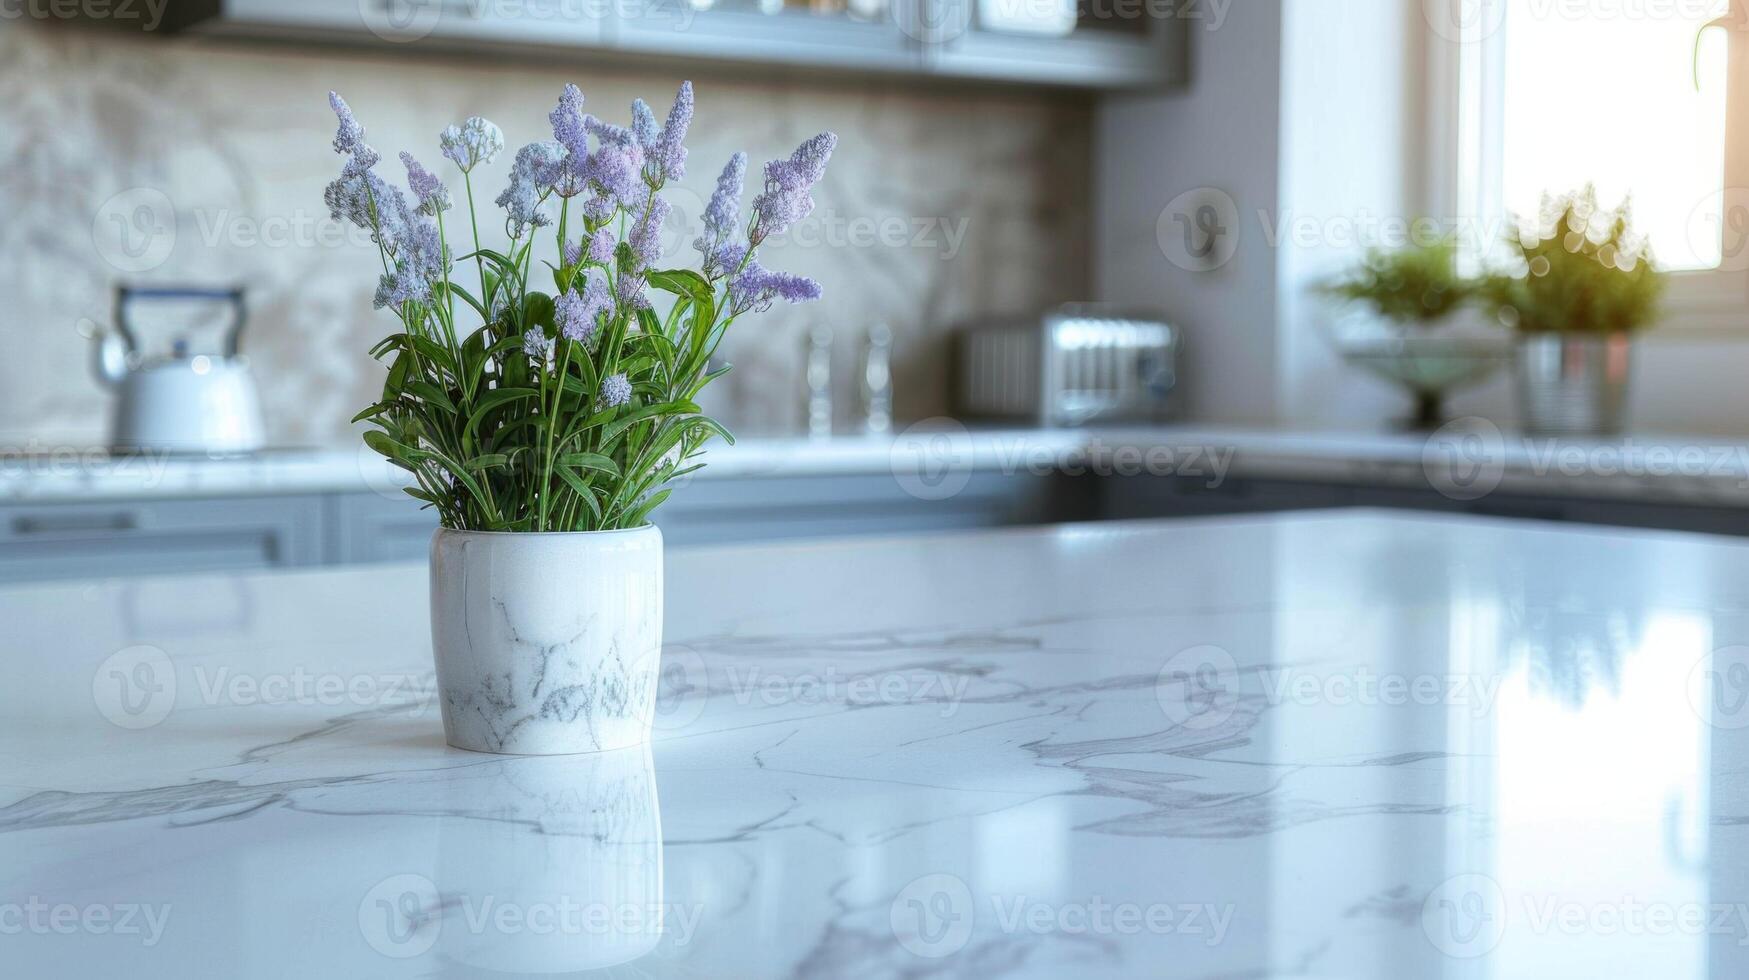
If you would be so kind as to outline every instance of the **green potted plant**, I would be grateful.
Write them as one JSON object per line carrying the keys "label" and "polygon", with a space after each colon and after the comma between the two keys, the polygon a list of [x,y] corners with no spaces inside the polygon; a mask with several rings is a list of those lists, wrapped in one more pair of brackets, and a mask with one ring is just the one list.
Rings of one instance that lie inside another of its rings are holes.
{"label": "green potted plant", "polygon": [[[818,299],[818,283],[761,266],[760,246],[807,215],[837,138],[825,132],[769,164],[745,218],[740,209],[746,154],[736,153],[722,170],[702,220],[699,269],[665,268],[663,235],[671,210],[660,192],[684,175],[694,92],[685,82],[663,124],[641,99],[633,103],[628,127],[582,112],[582,93],[568,85],[548,117],[554,138],[521,147],[486,224],[475,215],[475,186],[506,144],[498,127],[477,116],[443,131],[436,146],[461,176],[456,193],[405,152],[406,190],[377,176],[378,155],[345,101],[329,95],[340,125],[332,146],[346,161],[324,196],[334,218],[362,226],[378,246],[376,306],[395,313],[398,328],[372,351],[388,365],[381,398],[354,419],[373,424],[364,441],[410,474],[409,494],[436,510],[441,522],[431,547],[431,626],[444,728],[449,744],[482,752],[543,754],[606,750],[645,742],[653,721],[663,610],[662,536],[648,519],[709,439],[729,435],[695,403],[700,391],[728,368],[713,368],[711,356],[731,324],[774,303]],[[466,235],[465,255],[451,246]]]}
{"label": "green potted plant", "polygon": [[1593,186],[1579,192],[1545,200],[1538,225],[1523,228],[1510,240],[1511,268],[1486,277],[1481,288],[1484,301],[1518,336],[1517,376],[1522,422],[1527,431],[1546,434],[1587,435],[1615,433],[1622,427],[1634,334],[1654,324],[1667,276],[1658,270],[1646,239],[1633,231],[1629,202],[1610,210],[1599,207]]}
{"label": "green potted plant", "polygon": [[1346,305],[1351,313],[1340,329],[1337,342],[1344,359],[1406,389],[1414,401],[1414,414],[1405,422],[1409,428],[1430,429],[1442,424],[1444,398],[1459,387],[1481,381],[1504,361],[1505,351],[1497,339],[1454,328],[1454,320],[1475,296],[1476,284],[1458,274],[1456,241],[1448,237],[1393,249],[1373,248],[1347,274],[1318,286],[1319,294]]}

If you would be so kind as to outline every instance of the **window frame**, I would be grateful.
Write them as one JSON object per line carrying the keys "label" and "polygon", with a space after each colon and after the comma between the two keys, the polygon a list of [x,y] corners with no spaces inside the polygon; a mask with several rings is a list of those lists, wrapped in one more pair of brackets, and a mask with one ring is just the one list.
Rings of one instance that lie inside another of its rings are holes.
{"label": "window frame", "polygon": [[[1508,219],[1503,199],[1503,173],[1505,42],[1504,6],[1513,0],[1428,0],[1429,50],[1427,170],[1434,212],[1453,216],[1464,229],[1505,229]],[[1660,320],[1654,333],[1749,333],[1749,238],[1748,234],[1734,255],[1726,254],[1726,269],[1672,272]],[[1711,29],[1723,30],[1727,38],[1725,163],[1723,177],[1726,211],[1749,217],[1749,0],[1729,0],[1729,13],[1715,21]],[[1433,30],[1434,19],[1444,15],[1446,30]]]}

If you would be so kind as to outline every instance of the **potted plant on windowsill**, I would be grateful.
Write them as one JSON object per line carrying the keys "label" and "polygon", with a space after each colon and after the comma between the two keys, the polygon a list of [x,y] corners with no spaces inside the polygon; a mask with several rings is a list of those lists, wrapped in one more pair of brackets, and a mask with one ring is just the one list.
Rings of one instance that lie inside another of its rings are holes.
{"label": "potted plant on windowsill", "polygon": [[1414,414],[1403,423],[1407,429],[1432,429],[1442,424],[1444,399],[1454,390],[1481,381],[1503,364],[1509,350],[1492,331],[1471,329],[1474,324],[1459,324],[1460,314],[1475,295],[1475,285],[1457,273],[1455,240],[1447,238],[1393,249],[1374,248],[1343,277],[1317,287],[1320,294],[1347,304],[1352,312],[1337,327],[1336,344],[1344,359],[1406,389],[1414,401]]}
{"label": "potted plant on windowsill", "polygon": [[[759,246],[806,215],[837,137],[825,132],[767,167],[747,220],[739,219],[746,155],[736,153],[722,170],[703,218],[700,270],[655,268],[670,207],[659,193],[684,173],[694,93],[686,82],[662,125],[642,100],[633,103],[629,128],[582,113],[582,94],[568,85],[549,116],[554,138],[518,150],[500,196],[507,246],[484,246],[474,206],[475,179],[505,147],[499,127],[476,116],[441,133],[440,152],[459,170],[464,194],[455,194],[408,153],[402,153],[410,195],[377,176],[378,157],[346,102],[329,95],[340,126],[333,147],[347,162],[324,196],[334,217],[369,231],[382,261],[374,305],[396,314],[401,327],[372,350],[389,365],[381,399],[354,419],[375,424],[365,442],[413,476],[408,493],[436,510],[441,521],[431,546],[431,627],[444,728],[450,745],[480,751],[539,755],[612,749],[647,741],[653,720],[663,613],[662,537],[648,519],[709,439],[730,435],[695,404],[700,390],[728,369],[711,369],[711,356],[734,320],[780,299],[797,302],[819,298],[817,283],[760,266]],[[457,231],[469,234],[471,249],[457,257],[449,244]],[[468,207],[461,221],[451,212],[460,197]]]}
{"label": "potted plant on windowsill", "polygon": [[1522,423],[1528,432],[1563,435],[1613,434],[1622,428],[1634,334],[1654,323],[1666,278],[1656,267],[1646,240],[1633,232],[1628,202],[1610,211],[1599,207],[1592,186],[1580,192],[1545,201],[1538,226],[1522,228],[1512,241],[1512,269],[1486,278],[1482,293],[1503,322],[1517,330],[1518,340],[1517,377]]}

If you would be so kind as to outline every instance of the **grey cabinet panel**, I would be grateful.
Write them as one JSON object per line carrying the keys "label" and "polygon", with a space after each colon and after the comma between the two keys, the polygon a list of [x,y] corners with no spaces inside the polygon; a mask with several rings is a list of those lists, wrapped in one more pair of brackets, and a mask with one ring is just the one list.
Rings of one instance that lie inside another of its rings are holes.
{"label": "grey cabinet panel", "polygon": [[239,499],[199,499],[78,504],[0,505],[0,582],[75,577],[100,577],[148,573],[313,565],[322,561],[322,500],[317,495]]}
{"label": "grey cabinet panel", "polygon": [[520,59],[596,63],[666,64],[681,69],[701,61],[769,70],[877,74],[939,81],[947,78],[1093,89],[1157,88],[1185,80],[1187,61],[1185,18],[1121,4],[1085,5],[1073,33],[1060,37],[986,30],[968,0],[894,0],[867,18],[779,4],[767,14],[760,0],[719,0],[705,5],[682,0],[621,0],[615,3],[543,3],[491,4],[437,0],[180,0],[167,10],[164,31],[221,37],[321,42],[405,50],[511,54]]}
{"label": "grey cabinet panel", "polygon": [[342,564],[422,560],[427,556],[431,537],[439,522],[436,513],[411,497],[386,497],[371,493],[335,495],[329,499],[329,553],[331,561]]}
{"label": "grey cabinet panel", "polygon": [[999,526],[1050,519],[1052,477],[975,473],[960,491],[929,500],[908,493],[890,474],[769,479],[700,479],[675,494],[655,515],[667,541],[678,546],[755,540],[913,532],[932,530]]}

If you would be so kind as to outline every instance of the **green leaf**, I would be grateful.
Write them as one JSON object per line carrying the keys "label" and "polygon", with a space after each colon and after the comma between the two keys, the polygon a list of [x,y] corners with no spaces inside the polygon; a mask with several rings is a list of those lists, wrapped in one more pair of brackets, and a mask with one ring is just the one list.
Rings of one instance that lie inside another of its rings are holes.
{"label": "green leaf", "polygon": [[699,408],[690,402],[674,401],[640,408],[628,413],[621,414],[606,424],[601,436],[602,444],[608,445],[632,424],[657,415],[697,413]]}
{"label": "green leaf", "polygon": [[708,281],[697,272],[685,268],[650,272],[646,279],[652,287],[690,300],[695,307],[708,310],[714,306],[714,290]]}
{"label": "green leaf", "polygon": [[508,464],[511,456],[501,453],[491,453],[477,456],[465,462],[465,466],[470,470],[476,472],[491,468],[504,466]]}
{"label": "green leaf", "polygon": [[734,445],[736,440],[731,431],[714,419],[704,415],[699,415],[693,420],[693,424],[708,430],[722,439],[729,445]]}
{"label": "green leaf", "polygon": [[[593,492],[586,482],[573,470],[564,466],[558,466],[556,471],[563,481],[588,503],[593,502]],[[598,506],[592,504],[591,509],[599,513]]]}
{"label": "green leaf", "polygon": [[407,392],[432,406],[442,408],[453,415],[457,410],[449,395],[429,382],[419,380],[409,381],[406,387]]}
{"label": "green leaf", "polygon": [[633,528],[640,527],[646,522],[647,515],[667,499],[672,493],[671,488],[664,488],[644,499],[630,515],[623,522],[624,526]]}
{"label": "green leaf", "polygon": [[524,300],[522,325],[525,331],[530,326],[539,325],[549,334],[556,331],[555,314],[555,304],[552,297],[540,292],[529,292]]}
{"label": "green leaf", "polygon": [[596,453],[578,452],[562,455],[558,461],[561,466],[599,471],[617,479],[621,473],[618,465],[609,457]]}
{"label": "green leaf", "polygon": [[503,406],[527,399],[538,398],[540,393],[537,389],[522,387],[496,388],[482,393],[477,398],[475,407],[468,420],[466,428],[477,433],[480,424],[490,412]]}
{"label": "green leaf", "polygon": [[363,439],[367,446],[386,458],[411,470],[416,462],[417,450],[396,441],[383,431],[370,429],[363,434]]}
{"label": "green leaf", "polygon": [[446,288],[453,294],[461,297],[480,316],[482,320],[489,319],[488,312],[484,305],[467,290],[459,284],[453,282]]}
{"label": "green leaf", "polygon": [[396,402],[386,401],[373,404],[355,415],[351,420],[353,424],[373,418],[390,409]]}

